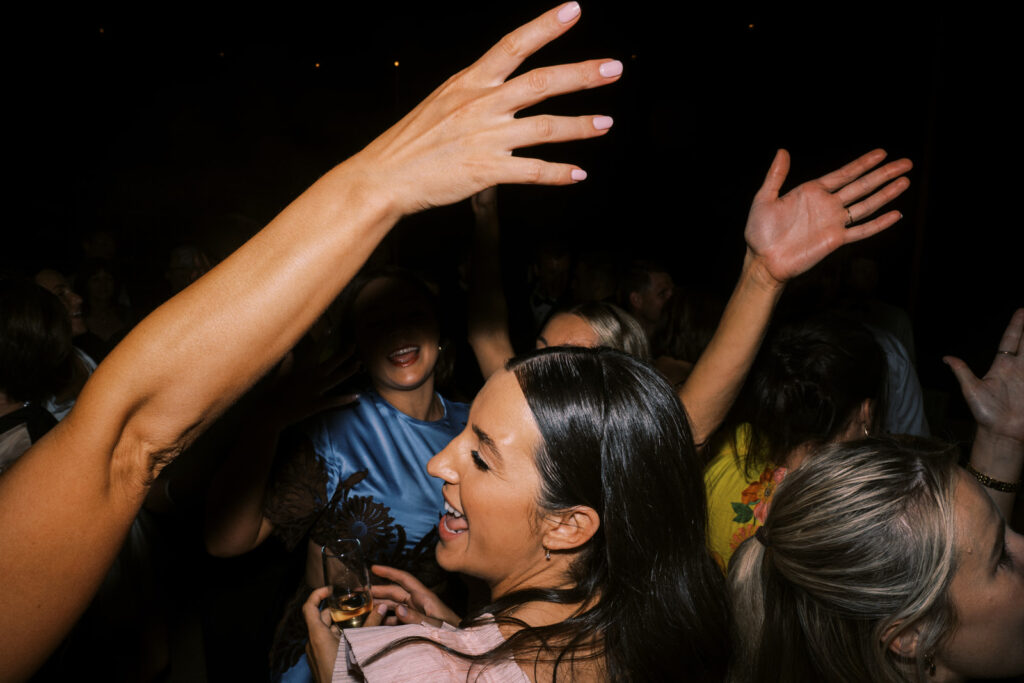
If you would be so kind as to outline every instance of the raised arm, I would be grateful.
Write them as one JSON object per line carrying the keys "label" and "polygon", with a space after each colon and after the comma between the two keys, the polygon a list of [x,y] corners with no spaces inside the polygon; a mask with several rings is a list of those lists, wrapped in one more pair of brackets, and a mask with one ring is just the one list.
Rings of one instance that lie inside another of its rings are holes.
{"label": "raised arm", "polygon": [[474,352],[484,379],[504,367],[505,362],[514,355],[509,333],[507,302],[502,288],[499,251],[500,241],[500,230],[497,209],[497,188],[491,187],[475,195],[471,200],[475,219],[470,276],[468,331],[468,340]]}
{"label": "raised arm", "polygon": [[860,225],[851,225],[866,218],[903,192],[910,184],[902,175],[911,169],[911,161],[903,159],[875,168],[887,156],[883,150],[873,151],[837,170],[778,196],[789,170],[789,154],[780,149],[752,203],[745,231],[747,249],[740,278],[715,333],[678,394],[690,418],[696,443],[703,443],[720,424],[736,398],[760,346],[772,314],[787,281],[810,269],[838,247],[869,237],[891,226],[902,216],[893,210]]}
{"label": "raised arm", "polygon": [[577,166],[511,156],[513,150],[543,143],[599,136],[593,117],[515,116],[518,111],[555,95],[615,82],[622,67],[600,69],[609,59],[537,69],[505,82],[524,59],[577,22],[579,6],[569,2],[509,34],[477,62],[449,79],[410,113],[358,154],[327,173],[238,251],[141,322],[108,357],[86,385],[73,412],[0,478],[0,643],[0,680],[27,678],[81,614],[106,571],[156,474],[296,342],[355,272],[401,215],[452,202],[499,183],[571,184],[586,176]]}
{"label": "raised arm", "polygon": [[1024,340],[1024,307],[1016,311],[1004,333],[991,367],[982,379],[977,378],[966,364],[958,358],[948,356],[943,359],[953,371],[959,383],[965,399],[977,423],[977,432],[969,461],[972,473],[986,488],[987,492],[1001,510],[1005,518],[1009,523],[1024,467]]}

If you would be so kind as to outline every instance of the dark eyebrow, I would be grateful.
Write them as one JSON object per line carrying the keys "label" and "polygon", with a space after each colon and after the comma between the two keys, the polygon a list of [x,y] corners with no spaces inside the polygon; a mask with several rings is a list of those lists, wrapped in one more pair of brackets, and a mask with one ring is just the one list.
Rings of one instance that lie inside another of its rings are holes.
{"label": "dark eyebrow", "polygon": [[498,460],[503,460],[502,456],[493,439],[485,432],[477,426],[473,424],[472,428],[482,445],[486,447]]}

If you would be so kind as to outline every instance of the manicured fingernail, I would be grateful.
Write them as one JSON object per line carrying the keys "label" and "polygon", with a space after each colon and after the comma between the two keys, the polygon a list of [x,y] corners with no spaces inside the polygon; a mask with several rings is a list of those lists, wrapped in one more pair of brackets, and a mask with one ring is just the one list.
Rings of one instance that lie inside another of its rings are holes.
{"label": "manicured fingernail", "polygon": [[376,610],[378,614],[382,616],[386,615],[388,608],[387,604],[382,604],[378,606],[377,610]]}
{"label": "manicured fingernail", "polygon": [[403,617],[407,616],[408,612],[407,608],[404,606],[399,605],[401,606],[398,606],[396,612],[399,616]]}
{"label": "manicured fingernail", "polygon": [[586,171],[579,169],[574,169],[571,173],[571,177],[573,181],[581,181],[586,179],[587,175]]}
{"label": "manicured fingernail", "polygon": [[603,63],[599,68],[599,73],[604,77],[611,77],[620,75],[623,70],[623,65],[621,61],[617,60],[614,60]]}
{"label": "manicured fingernail", "polygon": [[614,124],[612,117],[606,116],[595,116],[592,122],[595,129],[600,130],[604,130],[609,128]]}
{"label": "manicured fingernail", "polygon": [[562,23],[567,23],[580,14],[580,7],[578,2],[570,2],[565,5],[558,11],[557,16],[558,20]]}

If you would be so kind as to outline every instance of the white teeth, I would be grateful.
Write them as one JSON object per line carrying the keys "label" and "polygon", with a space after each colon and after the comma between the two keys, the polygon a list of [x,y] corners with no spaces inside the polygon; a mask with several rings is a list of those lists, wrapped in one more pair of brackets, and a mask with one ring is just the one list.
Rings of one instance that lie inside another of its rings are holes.
{"label": "white teeth", "polygon": [[410,353],[417,351],[419,347],[415,346],[408,346],[395,350],[388,355],[393,358],[402,355]]}
{"label": "white teeth", "polygon": [[451,515],[454,517],[459,518],[463,516],[463,514],[457,511],[445,500],[444,508],[446,513]]}

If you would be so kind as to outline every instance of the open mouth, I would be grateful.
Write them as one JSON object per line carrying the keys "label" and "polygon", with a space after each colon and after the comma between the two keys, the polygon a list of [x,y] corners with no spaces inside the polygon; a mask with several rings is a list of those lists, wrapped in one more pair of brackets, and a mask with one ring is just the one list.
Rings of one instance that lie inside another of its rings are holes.
{"label": "open mouth", "polygon": [[406,367],[413,364],[419,359],[420,351],[420,347],[415,345],[402,347],[397,349],[388,354],[387,359],[394,365],[398,367]]}
{"label": "open mouth", "polygon": [[463,533],[468,529],[468,522],[463,513],[459,512],[445,499],[444,509],[444,513],[441,517],[441,525],[449,534],[456,535]]}

